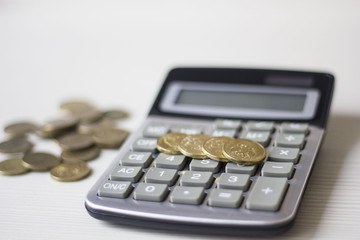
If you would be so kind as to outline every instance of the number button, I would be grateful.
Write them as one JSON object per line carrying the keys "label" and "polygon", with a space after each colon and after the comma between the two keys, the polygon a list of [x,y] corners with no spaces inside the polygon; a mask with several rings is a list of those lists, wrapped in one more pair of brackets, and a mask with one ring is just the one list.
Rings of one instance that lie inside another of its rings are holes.
{"label": "number button", "polygon": [[232,173],[247,174],[253,176],[255,173],[257,169],[257,165],[247,166],[239,164],[233,163],[227,163],[225,169],[226,172],[228,173]]}
{"label": "number button", "polygon": [[189,171],[185,171],[181,177],[180,180],[180,185],[183,186],[197,186],[202,187],[209,188],[213,181],[213,176],[211,172],[201,172]]}
{"label": "number button", "polygon": [[145,176],[145,182],[150,183],[160,183],[169,185],[173,185],[176,180],[178,176],[177,174],[177,170],[171,169],[169,169],[155,168],[154,167],[149,169]]}
{"label": "number button", "polygon": [[163,200],[167,194],[168,190],[167,186],[166,184],[140,183],[137,187],[134,192],[134,199],[138,200],[153,201],[159,201],[157,202],[163,201]]}
{"label": "number button", "polygon": [[215,161],[210,159],[205,159],[201,160],[197,159],[193,159],[190,164],[190,166],[189,166],[191,171],[206,171],[215,173],[219,171],[221,164],[219,161]]}
{"label": "number button", "polygon": [[163,153],[160,153],[156,159],[155,160],[155,167],[162,168],[167,168],[180,170],[183,169],[184,166],[186,162],[185,160],[185,156],[183,155],[171,155]]}
{"label": "number button", "polygon": [[235,174],[227,173],[223,173],[220,177],[217,183],[217,187],[219,188],[234,189],[247,190],[248,187],[250,182],[250,178],[249,175],[241,174]]}

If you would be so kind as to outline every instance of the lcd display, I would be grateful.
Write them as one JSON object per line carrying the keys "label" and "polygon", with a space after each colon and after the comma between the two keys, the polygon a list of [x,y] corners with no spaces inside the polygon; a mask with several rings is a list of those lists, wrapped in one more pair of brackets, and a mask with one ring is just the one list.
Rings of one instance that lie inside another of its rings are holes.
{"label": "lcd display", "polygon": [[246,109],[269,110],[296,112],[301,112],[303,111],[306,98],[306,94],[291,94],[250,92],[212,91],[190,90],[182,89],[179,93],[177,98],[174,104],[193,106],[225,107],[229,108]]}

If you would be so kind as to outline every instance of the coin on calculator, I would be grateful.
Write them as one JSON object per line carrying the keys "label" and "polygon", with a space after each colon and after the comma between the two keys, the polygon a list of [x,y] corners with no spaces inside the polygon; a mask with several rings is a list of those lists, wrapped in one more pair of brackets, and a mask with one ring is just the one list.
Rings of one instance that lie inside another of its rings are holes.
{"label": "coin on calculator", "polygon": [[197,159],[204,159],[208,158],[206,154],[203,151],[203,143],[210,138],[210,136],[202,134],[197,134],[193,135],[189,135],[182,139],[179,144],[179,148],[180,152],[186,156]]}
{"label": "coin on calculator", "polygon": [[227,137],[211,137],[203,143],[203,151],[208,157],[209,158],[217,161],[228,162],[230,162],[229,161],[223,153],[223,147],[226,142],[232,139],[233,138]]}
{"label": "coin on calculator", "polygon": [[223,149],[224,156],[226,156],[229,160],[238,164],[247,165],[254,165],[264,160],[266,156],[266,151],[264,147],[260,144],[252,140],[246,139],[231,139],[224,144]]}
{"label": "coin on calculator", "polygon": [[168,133],[158,138],[157,143],[157,149],[161,152],[168,154],[175,154],[173,155],[181,154],[180,150],[179,150],[178,146],[181,140],[187,136],[189,135],[183,133],[171,132],[173,133]]}

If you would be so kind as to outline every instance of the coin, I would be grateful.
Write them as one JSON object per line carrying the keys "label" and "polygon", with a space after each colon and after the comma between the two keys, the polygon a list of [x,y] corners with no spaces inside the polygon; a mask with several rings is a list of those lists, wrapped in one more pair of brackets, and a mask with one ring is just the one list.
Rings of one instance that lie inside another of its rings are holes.
{"label": "coin", "polygon": [[103,128],[114,128],[116,127],[116,123],[112,120],[108,118],[102,118],[101,120],[91,123],[80,123],[77,128],[77,132],[81,133],[82,134],[93,134],[96,129]]}
{"label": "coin", "polygon": [[1,162],[0,163],[0,174],[9,176],[14,175],[18,175],[23,174],[29,171],[29,169],[23,166],[22,163],[22,159],[20,158],[11,158],[13,159],[8,159]]}
{"label": "coin", "polygon": [[78,123],[79,119],[72,117],[65,117],[67,118],[63,118],[49,121],[44,124],[37,133],[39,135],[42,137],[54,137],[58,136],[62,134],[66,131],[70,130],[75,127]]}
{"label": "coin", "polygon": [[207,158],[207,155],[202,151],[203,145],[203,144],[206,140],[210,138],[208,135],[200,134],[197,134],[193,135],[189,135],[182,139],[179,144],[179,151],[186,156],[193,158],[199,159],[203,159]]}
{"label": "coin", "polygon": [[67,101],[69,102],[65,102],[60,105],[60,109],[67,111],[71,113],[73,113],[82,112],[93,108],[94,107],[90,104],[84,101]]}
{"label": "coin", "polygon": [[37,128],[37,127],[34,123],[28,122],[17,122],[9,125],[4,128],[4,132],[14,137],[15,136],[20,136],[29,133],[34,132]]}
{"label": "coin", "polygon": [[128,117],[128,114],[125,112],[121,110],[117,110],[113,109],[114,110],[109,110],[104,112],[104,117],[109,118],[113,120],[118,120]]}
{"label": "coin", "polygon": [[157,149],[161,152],[169,154],[181,154],[180,150],[179,150],[178,146],[181,140],[187,136],[189,135],[182,133],[177,133],[173,132],[175,133],[168,133],[158,138],[157,143]]}
{"label": "coin", "polygon": [[96,146],[92,146],[92,147],[86,149],[74,151],[63,151],[61,154],[61,158],[66,162],[88,161],[92,160],[96,158],[100,155],[101,150]]}
{"label": "coin", "polygon": [[55,166],[59,164],[60,164],[61,160],[57,157],[51,154],[42,152],[33,152],[25,155],[22,162],[23,166],[29,169],[37,171],[46,171]]}
{"label": "coin", "polygon": [[266,156],[266,151],[264,147],[260,144],[254,141],[247,139],[231,139],[224,144],[223,148],[223,152],[224,154],[229,160],[238,164],[247,165],[254,165],[262,161],[263,161]]}
{"label": "coin", "polygon": [[79,150],[87,148],[93,145],[94,143],[91,137],[87,135],[84,135],[75,133],[71,133],[61,137],[58,139],[58,143],[63,150],[70,151]]}
{"label": "coin", "polygon": [[78,162],[69,162],[63,163],[51,169],[50,173],[52,178],[57,181],[67,182],[76,181],[82,179],[87,176],[90,172],[91,170],[86,163],[80,161]]}
{"label": "coin", "polygon": [[17,137],[0,143],[0,152],[5,153],[24,153],[30,150],[33,146],[33,144],[22,137]]}
{"label": "coin", "polygon": [[232,138],[228,137],[212,137],[210,138],[204,142],[202,151],[210,158],[214,160],[225,162],[227,162],[229,161],[223,153],[223,148],[224,144]]}
{"label": "coin", "polygon": [[94,141],[96,145],[102,148],[116,148],[120,147],[129,134],[130,133],[126,131],[121,129],[111,128],[101,128],[95,130],[92,136]]}
{"label": "coin", "polygon": [[103,117],[103,113],[101,111],[94,109],[88,109],[80,112],[76,112],[72,114],[72,116],[78,119],[80,123],[91,123],[97,121]]}

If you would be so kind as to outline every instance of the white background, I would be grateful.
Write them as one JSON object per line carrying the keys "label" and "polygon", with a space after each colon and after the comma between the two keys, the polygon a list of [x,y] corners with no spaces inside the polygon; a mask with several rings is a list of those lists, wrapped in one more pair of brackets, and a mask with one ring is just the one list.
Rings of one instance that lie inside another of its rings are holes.
{"label": "white background", "polygon": [[[79,0],[51,1],[9,1],[0,0],[0,127],[14,121],[29,119],[40,123],[60,115],[58,107],[61,102],[73,99],[85,99],[104,109],[117,107],[130,111],[131,117],[121,125],[131,131],[135,130],[144,119],[168,70],[176,66],[210,66],[266,68],[324,71],[334,74],[337,80],[327,135],[297,219],[293,228],[280,238],[309,238],[320,239],[359,238],[360,232],[357,225],[360,220],[359,196],[360,122],[359,92],[360,82],[360,3],[356,1],[169,1],[90,1]],[[217,239],[211,236],[197,236],[111,225],[91,218],[83,206],[86,193],[112,160],[116,151],[103,151],[101,158],[89,163],[93,170],[92,175],[83,181],[72,183],[61,183],[51,180],[49,174],[33,172],[19,177],[0,177],[0,239]],[[57,154],[60,150],[54,143],[35,139],[37,150],[47,150]],[[0,133],[0,140],[6,139],[5,133]]]}

